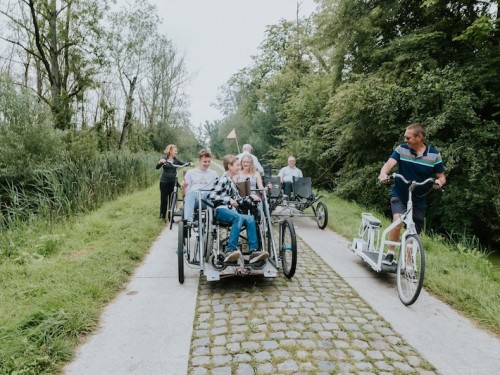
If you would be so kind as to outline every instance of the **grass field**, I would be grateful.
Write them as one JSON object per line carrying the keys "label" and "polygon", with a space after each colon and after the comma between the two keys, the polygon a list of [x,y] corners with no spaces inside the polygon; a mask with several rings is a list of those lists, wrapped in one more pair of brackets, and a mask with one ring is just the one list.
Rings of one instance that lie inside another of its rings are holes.
{"label": "grass field", "polygon": [[[110,302],[123,287],[165,225],[158,217],[159,193],[157,184],[145,190],[125,196],[105,204],[94,212],[74,218],[50,227],[34,222],[28,226],[2,234],[0,257],[0,374],[57,374],[65,363],[70,361],[77,346],[95,329],[104,306]],[[500,335],[500,277],[484,253],[458,244],[450,244],[442,238],[423,237],[427,253],[427,267],[425,288],[496,335]],[[331,195],[323,200],[328,204],[330,215],[330,227],[349,239],[356,233],[361,213],[366,209]]]}

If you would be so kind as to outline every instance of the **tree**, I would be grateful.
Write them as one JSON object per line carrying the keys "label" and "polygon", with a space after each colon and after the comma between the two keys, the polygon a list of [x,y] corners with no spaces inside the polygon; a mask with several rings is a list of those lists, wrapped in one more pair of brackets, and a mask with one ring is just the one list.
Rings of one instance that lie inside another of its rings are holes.
{"label": "tree", "polygon": [[133,123],[133,107],[136,89],[151,67],[149,57],[153,42],[158,36],[156,25],[159,21],[155,6],[148,4],[146,0],[141,0],[133,3],[130,9],[122,9],[111,14],[109,18],[111,24],[107,39],[110,58],[118,74],[119,81],[125,100],[125,112],[123,120],[122,130],[118,148],[122,149],[125,145],[130,128]]}
{"label": "tree", "polygon": [[171,40],[163,36],[160,36],[152,42],[151,50],[147,52],[148,56],[150,69],[144,79],[139,92],[142,108],[145,114],[146,126],[153,137],[157,138],[160,134],[165,133],[163,128],[173,128],[187,125],[188,122],[187,101],[184,89],[189,78],[187,74],[183,56],[179,55]]}
{"label": "tree", "polygon": [[[20,0],[16,3],[10,3],[11,8],[2,9],[1,13],[11,21],[13,33],[4,39],[25,51],[28,56],[32,57],[35,63],[37,78],[37,93],[42,101],[48,104],[54,116],[56,129],[69,129],[72,122],[72,113],[71,106],[73,101],[86,90],[94,85],[94,75],[104,63],[102,50],[99,44],[99,39],[102,34],[100,23],[104,12],[107,7],[107,0],[102,1],[96,0]],[[29,59],[24,62],[29,66]]]}

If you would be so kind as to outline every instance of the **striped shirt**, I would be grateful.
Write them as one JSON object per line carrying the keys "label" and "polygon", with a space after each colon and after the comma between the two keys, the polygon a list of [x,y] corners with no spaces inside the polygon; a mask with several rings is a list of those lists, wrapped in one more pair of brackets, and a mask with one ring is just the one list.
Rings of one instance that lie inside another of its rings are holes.
{"label": "striped shirt", "polygon": [[[428,178],[433,177],[438,173],[443,173],[445,169],[440,152],[431,146],[427,146],[423,154],[417,155],[414,150],[410,149],[407,144],[400,144],[393,152],[390,157],[398,162],[398,173],[404,176],[407,180],[421,182]],[[408,188],[404,182],[397,178],[390,192],[390,196],[397,196],[406,204],[408,200]],[[413,194],[413,202],[415,207],[426,207],[426,194],[432,186],[421,186],[414,189]]]}

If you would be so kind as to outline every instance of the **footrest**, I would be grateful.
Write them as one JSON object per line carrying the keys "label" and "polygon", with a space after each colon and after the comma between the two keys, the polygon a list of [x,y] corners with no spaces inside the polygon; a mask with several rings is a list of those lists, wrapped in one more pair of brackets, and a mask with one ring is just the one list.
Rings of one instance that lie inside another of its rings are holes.
{"label": "footrest", "polygon": [[381,221],[369,213],[362,213],[362,216],[363,224],[372,226],[373,227],[380,227],[381,225]]}

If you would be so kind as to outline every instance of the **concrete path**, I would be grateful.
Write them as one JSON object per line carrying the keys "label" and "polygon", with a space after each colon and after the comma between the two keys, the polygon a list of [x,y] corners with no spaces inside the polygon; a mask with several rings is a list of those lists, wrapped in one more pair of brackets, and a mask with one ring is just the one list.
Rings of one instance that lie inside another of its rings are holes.
{"label": "concrete path", "polygon": [[[359,258],[347,250],[347,240],[328,230],[321,231],[311,219],[294,217],[297,232],[314,251],[299,247],[299,267],[293,282],[287,282],[281,274],[274,280],[255,281],[249,278],[233,283],[228,280],[212,283],[203,282],[201,295],[197,296],[199,271],[187,268],[185,284],[178,284],[176,256],[177,231],[166,229],[156,241],[142,266],[138,268],[129,285],[104,312],[100,329],[81,348],[74,362],[67,366],[65,373],[69,375],[106,374],[174,374],[243,373],[288,373],[288,369],[322,371],[389,373],[393,371],[450,374],[500,374],[500,340],[474,326],[447,306],[424,292],[413,306],[405,307],[398,299],[394,275],[378,275],[369,270]],[[367,309],[365,300],[378,315],[390,323],[396,334]],[[325,261],[325,266],[314,266],[315,252]],[[356,324],[362,322],[366,337],[357,331]],[[346,281],[365,301],[351,293]],[[258,314],[249,320],[245,317],[251,310]],[[304,345],[303,350],[296,350],[297,339]],[[305,363],[295,360],[294,355],[304,356]],[[326,264],[333,268],[342,278],[329,271]],[[292,356],[279,363],[280,356]],[[297,319],[293,319],[296,310],[301,312]],[[341,346],[346,354],[347,358],[340,355]],[[328,349],[330,340],[336,347]],[[319,294],[320,302],[313,301]],[[401,335],[403,343],[395,336]],[[430,368],[422,359],[431,363]],[[327,308],[335,311],[326,313]]]}
{"label": "concrete path", "polygon": [[154,244],[143,264],[138,268],[126,289],[105,309],[99,329],[80,349],[76,358],[66,369],[65,374],[70,375],[123,375],[127,374],[148,375],[178,375],[187,373],[187,369],[199,278],[199,270],[185,267],[185,281],[183,285],[179,284],[177,276],[177,258],[176,254],[177,234],[177,225],[170,230],[165,229]]}
{"label": "concrete path", "polygon": [[425,292],[425,281],[423,291],[414,305],[406,307],[398,299],[395,274],[376,274],[356,255],[347,249],[349,241],[329,230],[320,231],[315,222],[307,218],[294,218],[297,234],[325,260],[367,302],[411,345],[433,364],[441,374],[500,374],[500,339],[485,331],[478,328],[469,320],[463,317],[447,305]]}

